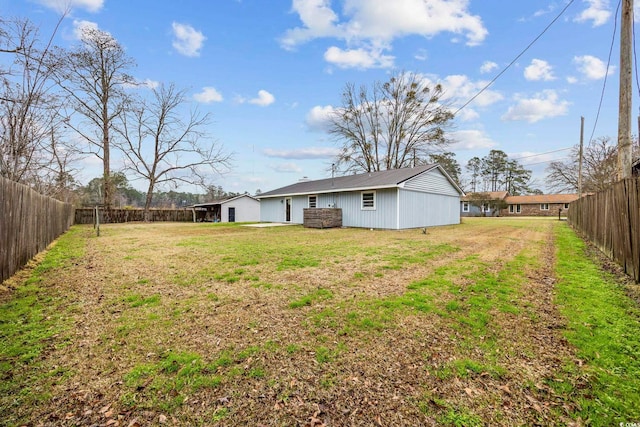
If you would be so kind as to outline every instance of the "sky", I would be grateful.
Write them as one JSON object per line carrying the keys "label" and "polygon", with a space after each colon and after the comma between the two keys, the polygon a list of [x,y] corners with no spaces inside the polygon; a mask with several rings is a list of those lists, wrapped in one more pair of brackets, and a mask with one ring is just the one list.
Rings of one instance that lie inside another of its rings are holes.
{"label": "sky", "polygon": [[[571,147],[579,143],[581,117],[585,118],[585,140],[606,136],[616,142],[619,74],[619,16],[617,0],[392,0],[130,0],[0,0],[0,16],[28,18],[40,27],[41,35],[50,34],[66,5],[71,8],[54,40],[61,47],[77,45],[81,27],[90,26],[110,33],[138,64],[129,72],[144,85],[139,91],[172,83],[187,91],[189,106],[213,117],[206,131],[234,157],[232,167],[223,174],[212,176],[210,183],[231,192],[264,192],[297,182],[300,178],[319,179],[331,176],[331,165],[339,143],[326,134],[327,115],[341,104],[341,94],[347,84],[370,86],[403,71],[416,73],[432,84],[441,83],[445,91],[444,100],[458,112],[448,136],[454,141],[446,150],[454,152],[463,169],[470,157],[485,157],[491,149],[501,150],[533,172],[535,187],[545,190],[545,168],[552,160],[566,160]],[[78,166],[78,180],[84,184],[101,174],[99,159],[87,159]],[[638,88],[634,80],[633,115],[638,111]],[[495,77],[495,82],[469,103]],[[116,157],[111,169],[119,169]]]}

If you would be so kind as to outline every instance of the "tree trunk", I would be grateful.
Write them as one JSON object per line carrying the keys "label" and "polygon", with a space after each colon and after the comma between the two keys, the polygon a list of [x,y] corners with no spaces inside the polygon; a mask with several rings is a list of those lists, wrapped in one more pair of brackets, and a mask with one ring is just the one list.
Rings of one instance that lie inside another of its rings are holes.
{"label": "tree trunk", "polygon": [[[108,121],[103,121],[103,162],[104,194],[104,201],[103,201],[105,210],[108,211],[111,209],[113,202],[113,196],[110,172],[110,154],[109,131],[109,125]],[[104,107],[103,117],[106,116],[106,107]]]}
{"label": "tree trunk", "polygon": [[152,179],[150,181],[145,201],[144,214],[144,222],[150,222],[150,209],[152,201],[154,188],[154,184],[155,184]]}

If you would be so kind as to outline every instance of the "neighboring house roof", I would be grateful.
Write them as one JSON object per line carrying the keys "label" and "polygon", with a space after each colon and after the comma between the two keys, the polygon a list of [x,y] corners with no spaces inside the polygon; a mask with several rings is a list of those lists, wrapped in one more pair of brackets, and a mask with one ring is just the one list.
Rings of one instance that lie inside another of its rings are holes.
{"label": "neighboring house roof", "polygon": [[462,196],[461,201],[469,201],[474,199],[474,195],[481,194],[487,194],[489,199],[497,199],[502,200],[509,196],[507,191],[498,191],[496,192],[484,192],[468,193],[463,198]]}
{"label": "neighboring house roof", "polygon": [[248,197],[254,200],[259,202],[259,201],[256,197],[246,194],[242,194],[240,195],[234,196],[223,199],[215,200],[208,202],[197,204],[195,204],[189,207],[204,207],[208,206],[225,204],[237,199],[245,197]]}
{"label": "neighboring house roof", "polygon": [[571,203],[579,198],[578,194],[548,194],[546,195],[536,195],[514,196],[509,196],[504,200],[509,204],[531,204],[550,203],[548,204],[557,203]]}
{"label": "neighboring house roof", "polygon": [[320,193],[327,193],[347,191],[368,190],[399,187],[402,183],[416,176],[433,169],[439,169],[443,174],[459,192],[461,194],[465,194],[454,182],[441,166],[434,164],[412,167],[410,168],[405,168],[343,176],[318,180],[306,180],[257,195],[258,199],[270,197],[300,195]]}

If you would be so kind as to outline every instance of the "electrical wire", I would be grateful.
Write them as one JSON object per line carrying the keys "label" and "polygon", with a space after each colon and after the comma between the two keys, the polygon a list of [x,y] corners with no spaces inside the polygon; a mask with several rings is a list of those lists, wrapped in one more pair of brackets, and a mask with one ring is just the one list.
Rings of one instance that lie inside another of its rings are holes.
{"label": "electrical wire", "polygon": [[602,106],[608,78],[610,63],[611,65],[611,58],[615,42],[615,38],[617,30],[617,24],[619,11],[621,6],[622,0],[620,0],[616,9],[616,12],[614,20],[614,26],[612,38],[609,53],[605,75],[599,103],[595,120],[591,134],[588,140],[588,142],[592,141],[596,130]]}
{"label": "electrical wire", "polygon": [[576,0],[570,0],[555,18],[545,27],[541,33],[537,36],[504,68],[486,85],[478,92],[454,112],[454,116],[472,102],[487,89],[496,81],[525,53],[544,35],[547,31],[564,13],[574,2]]}
{"label": "electrical wire", "polygon": [[541,155],[550,154],[563,151],[569,150],[573,148],[574,147],[566,147],[568,148],[564,148],[546,152],[542,153],[534,154],[520,157],[511,159],[509,160],[519,160],[528,158],[532,157],[536,157]]}
{"label": "electrical wire", "polygon": [[561,160],[570,159],[571,157],[566,156],[560,158],[543,161],[532,163],[521,165],[523,167],[538,165],[543,164],[560,161]]}

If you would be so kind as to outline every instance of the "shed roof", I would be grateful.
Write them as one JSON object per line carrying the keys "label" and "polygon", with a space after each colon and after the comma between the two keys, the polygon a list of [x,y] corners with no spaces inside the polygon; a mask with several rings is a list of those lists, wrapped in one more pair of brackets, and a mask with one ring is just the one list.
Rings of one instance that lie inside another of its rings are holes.
{"label": "shed roof", "polygon": [[255,197],[248,194],[240,194],[240,195],[229,197],[223,199],[213,200],[208,202],[196,204],[195,204],[190,207],[204,207],[208,206],[225,204],[234,200],[244,197],[248,197],[254,200],[259,202],[259,200]]}
{"label": "shed roof", "polygon": [[[334,192],[390,188],[396,187],[402,183],[416,176],[433,169],[438,168],[448,177],[448,176],[440,166],[436,164],[430,164],[410,168],[394,169],[390,170],[343,176],[318,180],[303,181],[260,194],[258,198],[264,198],[280,196],[299,195],[319,193],[330,193]],[[457,186],[451,181],[453,186]]]}

